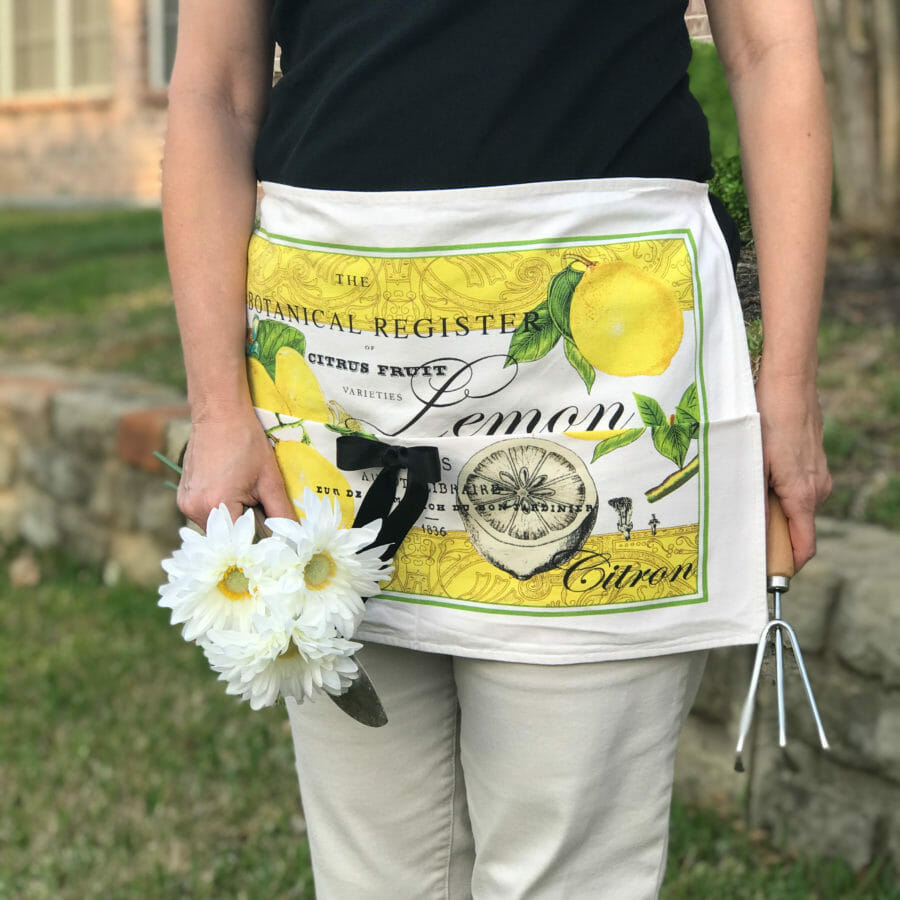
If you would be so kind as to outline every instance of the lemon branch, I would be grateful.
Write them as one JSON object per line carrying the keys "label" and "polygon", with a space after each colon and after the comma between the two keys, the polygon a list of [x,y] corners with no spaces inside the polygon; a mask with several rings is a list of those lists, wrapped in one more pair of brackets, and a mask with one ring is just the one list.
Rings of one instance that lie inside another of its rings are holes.
{"label": "lemon branch", "polygon": [[674,472],[658,485],[644,492],[649,502],[655,502],[672,492],[685,483],[699,471],[699,456],[696,456],[681,468]]}
{"label": "lemon branch", "polygon": [[311,440],[305,428],[303,420],[298,420],[286,423],[282,422],[279,414],[276,414],[279,420],[277,424],[265,430],[265,434],[276,442],[280,439],[273,432],[283,429],[288,428],[298,427],[302,429],[303,433],[302,443],[307,444],[311,444]]}

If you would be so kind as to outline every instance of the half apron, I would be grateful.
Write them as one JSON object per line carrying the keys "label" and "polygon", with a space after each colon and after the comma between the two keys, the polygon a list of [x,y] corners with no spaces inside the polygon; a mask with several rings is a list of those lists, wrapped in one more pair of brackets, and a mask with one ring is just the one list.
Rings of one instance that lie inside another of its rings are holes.
{"label": "half apron", "polygon": [[271,440],[291,498],[299,501],[306,486],[335,500],[349,526],[381,473],[390,468],[388,507],[419,491],[424,508],[395,550],[393,577],[368,603],[359,638],[420,650],[491,659],[549,664],[622,659],[756,641],[766,619],[761,441],[744,328],[727,249],[702,184],[680,180],[604,179],[428,191],[366,193],[312,190],[264,183],[258,223],[249,248],[247,311],[248,372],[254,406]]}

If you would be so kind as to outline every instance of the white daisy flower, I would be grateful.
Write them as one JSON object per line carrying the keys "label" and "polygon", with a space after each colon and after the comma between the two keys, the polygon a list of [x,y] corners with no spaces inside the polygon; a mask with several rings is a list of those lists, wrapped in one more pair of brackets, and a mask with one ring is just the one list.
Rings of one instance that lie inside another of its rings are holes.
{"label": "white daisy flower", "polygon": [[297,555],[297,563],[282,574],[278,582],[278,591],[283,594],[295,594],[302,599],[304,619],[334,626],[344,636],[351,637],[364,613],[363,598],[377,593],[380,581],[390,578],[391,565],[379,559],[380,548],[364,549],[376,539],[380,526],[378,521],[363,527],[349,529],[341,525],[341,510],[327,498],[320,498],[310,489],[306,489],[300,505],[305,515],[301,522],[279,518],[266,519],[266,523],[276,537],[285,542]]}
{"label": "white daisy flower", "polygon": [[323,631],[317,624],[302,621],[303,617],[286,620],[276,615],[257,616],[253,618],[254,631],[211,631],[202,647],[213,669],[227,685],[226,692],[248,701],[254,710],[273,705],[279,696],[292,697],[298,702],[322,692],[338,695],[348,688],[358,673],[358,667],[352,656],[362,645]]}
{"label": "white daisy flower", "polygon": [[161,586],[159,605],[171,609],[171,624],[184,624],[183,635],[186,640],[201,640],[210,629],[230,629],[245,630],[251,627],[252,616],[265,610],[262,593],[273,590],[281,571],[273,566],[275,559],[265,541],[254,544],[255,524],[252,510],[248,509],[233,523],[225,505],[221,505],[209,513],[205,536],[187,528],[181,528],[182,546],[161,564],[168,575],[168,582]]}

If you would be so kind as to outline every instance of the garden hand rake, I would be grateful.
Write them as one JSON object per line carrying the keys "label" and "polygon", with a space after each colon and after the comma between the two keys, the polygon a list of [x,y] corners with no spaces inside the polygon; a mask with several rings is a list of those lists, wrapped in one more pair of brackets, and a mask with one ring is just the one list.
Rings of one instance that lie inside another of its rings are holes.
{"label": "garden hand rake", "polygon": [[829,746],[806,669],[797,637],[793,629],[782,617],[782,595],[787,592],[794,573],[793,556],[788,523],[776,494],[769,492],[769,519],[766,544],[767,574],[767,590],[774,596],[773,616],[763,630],[758,643],[750,684],[741,715],[735,759],[735,771],[744,772],[742,756],[744,745],[752,723],[763,660],[771,637],[774,646],[779,745],[789,766],[797,769],[787,751],[786,716],[784,690],[784,646],[783,635],[787,635],[803,682],[822,748],[828,750]]}

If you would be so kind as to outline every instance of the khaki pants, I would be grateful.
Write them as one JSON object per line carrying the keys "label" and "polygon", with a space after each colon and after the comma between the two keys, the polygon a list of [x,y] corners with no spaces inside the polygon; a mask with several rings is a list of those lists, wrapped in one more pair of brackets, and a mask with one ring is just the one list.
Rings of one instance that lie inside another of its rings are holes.
{"label": "khaki pants", "polygon": [[369,729],[351,720],[326,698],[299,707],[288,701],[301,793],[307,823],[318,900],[641,900],[656,897],[664,874],[676,740],[703,673],[705,651],[626,661],[564,665],[534,665],[452,657],[370,644],[360,653],[385,705],[390,721],[383,729]]}

